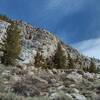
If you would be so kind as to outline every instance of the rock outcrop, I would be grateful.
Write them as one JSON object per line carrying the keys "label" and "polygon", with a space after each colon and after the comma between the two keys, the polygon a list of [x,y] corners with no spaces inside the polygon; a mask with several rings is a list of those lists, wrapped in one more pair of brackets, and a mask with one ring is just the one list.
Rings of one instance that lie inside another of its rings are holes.
{"label": "rock outcrop", "polygon": [[[74,49],[68,45],[66,45],[61,41],[53,34],[45,30],[46,29],[34,28],[33,26],[22,21],[14,21],[18,26],[21,31],[21,39],[22,51],[20,55],[20,58],[19,63],[30,64],[34,64],[34,56],[35,56],[37,52],[39,52],[43,55],[44,59],[47,58],[49,58],[53,56],[54,55],[57,48],[57,44],[61,42],[62,48],[65,52],[66,57],[68,57],[68,54],[70,54],[70,55],[73,60],[73,62],[74,66],[78,68],[83,67],[89,67],[90,65],[90,61],[92,60],[88,57],[84,56],[81,54],[75,49]],[[2,37],[3,38],[4,35],[8,26],[9,24],[10,26],[10,23],[0,20],[0,42]],[[100,65],[100,61],[96,59],[93,60],[95,61],[97,66],[99,66]],[[68,58],[67,61],[65,62],[68,62]]]}

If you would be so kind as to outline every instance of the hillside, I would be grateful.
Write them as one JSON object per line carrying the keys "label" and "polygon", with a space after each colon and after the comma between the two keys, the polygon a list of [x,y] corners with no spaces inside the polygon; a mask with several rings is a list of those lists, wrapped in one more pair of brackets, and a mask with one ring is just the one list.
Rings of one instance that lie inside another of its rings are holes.
{"label": "hillside", "polygon": [[[15,66],[6,66],[1,63],[0,66],[0,100],[100,100],[100,72],[96,73],[91,73],[87,71],[82,70],[82,69],[91,67],[91,60],[96,66],[96,68],[99,68],[100,64],[100,60],[93,58],[92,59],[83,55],[73,48],[67,44],[65,44],[52,33],[47,31],[48,30],[38,28],[34,28],[32,25],[28,24],[25,22],[17,20],[13,20],[13,21],[18,27],[21,31],[20,36],[21,34],[21,44],[22,50],[17,60],[17,65]],[[63,69],[63,66],[59,69],[54,68],[50,69],[43,69],[42,66],[40,68],[36,68],[34,64],[35,60],[34,58],[39,51],[45,60],[48,59],[51,61],[52,57],[56,54],[57,46],[60,42],[61,46],[61,47],[67,59],[66,60],[66,66],[68,65],[69,61],[68,55],[69,56],[70,54],[70,58],[74,67],[72,70],[71,68],[67,69],[68,68]],[[2,39],[5,35],[7,28],[11,23],[3,20],[0,20],[0,40],[2,43]],[[2,52],[0,52],[0,57],[2,54]]]}
{"label": "hillside", "polygon": [[[67,58],[69,53],[70,55],[73,60],[74,65],[79,68],[80,66],[85,67],[89,67],[90,65],[90,58],[85,56],[84,56],[75,49],[74,49],[70,46],[67,44],[66,45],[61,41],[53,34],[44,29],[36,28],[33,27],[33,26],[22,21],[13,21],[17,24],[18,24],[19,29],[21,29],[21,33],[22,45],[21,43],[22,47],[22,53],[20,55],[20,62],[23,63],[27,64],[28,63],[34,62],[34,56],[35,56],[37,52],[41,52],[41,53],[44,57],[45,58],[49,58],[54,55],[55,52],[57,48],[57,44],[60,43],[61,43],[63,49],[64,49],[66,56]],[[1,34],[0,38],[2,38],[6,31],[8,25],[10,25],[10,23],[4,21],[0,21],[0,30]],[[97,64],[99,61],[95,59],[94,60]],[[99,65],[98,63],[97,65]]]}

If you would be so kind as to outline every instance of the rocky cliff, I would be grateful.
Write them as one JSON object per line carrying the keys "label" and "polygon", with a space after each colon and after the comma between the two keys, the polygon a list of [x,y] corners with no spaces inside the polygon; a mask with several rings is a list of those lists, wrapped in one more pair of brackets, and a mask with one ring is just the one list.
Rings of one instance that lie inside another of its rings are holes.
{"label": "rocky cliff", "polygon": [[[82,67],[89,67],[90,65],[90,61],[92,60],[88,57],[84,56],[75,49],[74,50],[71,46],[67,45],[66,45],[61,41],[52,33],[47,31],[48,30],[38,28],[34,28],[32,25],[25,23],[27,22],[20,21],[16,20],[18,21],[14,21],[18,26],[21,31],[21,39],[22,51],[20,55],[20,59],[19,61],[20,63],[29,64],[29,63],[32,64],[34,63],[34,57],[38,51],[39,52],[43,55],[44,58],[49,58],[53,56],[54,55],[57,48],[57,44],[60,43],[61,43],[62,47],[65,52],[66,57],[68,57],[68,54],[70,54],[70,55],[73,60],[74,66],[79,67],[77,68]],[[7,26],[11,24],[5,21],[1,20],[0,21],[0,40],[1,40],[6,32]],[[94,59],[94,63],[95,61],[98,66],[99,66],[100,61],[96,59]]]}

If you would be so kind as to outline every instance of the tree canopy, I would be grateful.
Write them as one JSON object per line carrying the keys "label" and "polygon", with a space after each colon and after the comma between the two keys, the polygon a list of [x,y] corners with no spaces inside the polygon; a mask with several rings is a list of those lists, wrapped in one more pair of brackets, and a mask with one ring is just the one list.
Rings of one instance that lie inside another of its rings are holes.
{"label": "tree canopy", "polygon": [[16,60],[17,59],[19,55],[21,50],[20,37],[20,31],[15,23],[11,23],[10,27],[9,25],[6,33],[6,34],[2,41],[3,41],[2,46],[1,44],[2,48],[1,46],[3,53],[2,59],[1,57],[2,63],[3,63],[7,65],[11,65],[15,64]]}

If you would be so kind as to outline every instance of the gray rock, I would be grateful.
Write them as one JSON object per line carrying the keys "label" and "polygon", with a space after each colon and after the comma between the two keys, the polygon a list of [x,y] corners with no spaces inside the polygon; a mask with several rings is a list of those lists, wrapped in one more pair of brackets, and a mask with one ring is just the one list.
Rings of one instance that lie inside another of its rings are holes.
{"label": "gray rock", "polygon": [[79,94],[73,93],[74,94],[70,94],[76,99],[74,100],[86,100],[88,99],[84,96]]}
{"label": "gray rock", "polygon": [[83,77],[87,79],[93,79],[97,76],[93,73],[92,73],[86,72],[88,73],[84,73]]}
{"label": "gray rock", "polygon": [[65,89],[65,86],[61,85],[63,86],[59,86],[58,89],[58,90],[62,90]]}
{"label": "gray rock", "polygon": [[73,72],[69,74],[66,78],[70,79],[77,83],[80,82],[82,82],[82,75],[78,74],[77,72]]}
{"label": "gray rock", "polygon": [[70,94],[66,93],[66,96],[67,100],[74,100],[72,96]]}
{"label": "gray rock", "polygon": [[73,88],[71,90],[72,93],[79,93],[81,91],[77,90],[79,89]]}
{"label": "gray rock", "polygon": [[50,97],[51,100],[73,100],[73,99],[70,94],[65,94],[65,93],[61,91],[59,92],[53,93]]}

